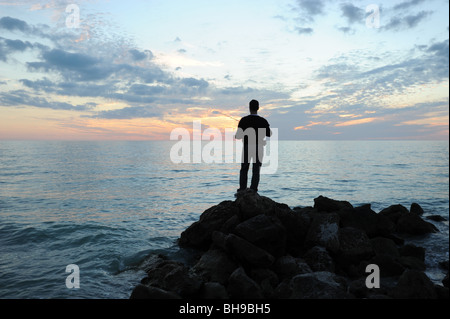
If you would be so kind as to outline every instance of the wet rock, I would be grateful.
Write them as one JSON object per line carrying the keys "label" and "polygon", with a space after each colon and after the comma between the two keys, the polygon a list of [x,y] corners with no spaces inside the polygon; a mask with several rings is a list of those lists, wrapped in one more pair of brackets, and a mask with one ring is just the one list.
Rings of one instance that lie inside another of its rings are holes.
{"label": "wet rock", "polygon": [[422,216],[424,212],[423,208],[418,204],[416,203],[412,203],[410,209],[410,213],[413,214],[420,216]]}
{"label": "wet rock", "polygon": [[331,251],[332,252],[337,252],[340,246],[339,235],[339,216],[335,213],[331,213],[325,214],[317,213],[314,217],[307,234],[305,239],[305,243],[306,247],[322,246]]}
{"label": "wet rock", "polygon": [[213,231],[220,230],[224,223],[239,212],[239,209],[235,203],[231,201],[225,201],[206,210],[200,217],[199,221],[195,222],[184,231],[181,234],[179,241],[180,246],[199,248],[204,250],[208,249],[211,243],[211,235]]}
{"label": "wet rock", "polygon": [[306,273],[313,272],[309,266],[303,259],[297,258],[288,255],[278,258],[274,265],[275,271],[280,279],[281,280],[289,279],[296,275]]}
{"label": "wet rock", "polygon": [[228,299],[228,294],[225,287],[221,284],[216,282],[208,282],[203,285],[201,293],[201,298],[204,299]]}
{"label": "wet rock", "polygon": [[351,264],[357,264],[361,261],[369,258],[374,255],[374,251],[370,240],[364,231],[356,228],[346,227],[340,229],[339,237],[340,247],[339,251],[336,258],[341,266],[345,267]]}
{"label": "wet rock", "polygon": [[400,247],[399,251],[402,257],[403,256],[407,256],[414,257],[422,261],[425,261],[425,249],[422,247],[417,246],[413,244],[407,244],[401,247]]}
{"label": "wet rock", "polygon": [[387,217],[383,215],[378,214],[372,210],[370,203],[362,206],[351,209],[343,209],[338,212],[340,219],[340,227],[350,227],[357,228],[362,230],[371,238],[381,236],[386,236],[392,233],[395,228],[395,224]]}
{"label": "wet rock", "polygon": [[335,272],[335,266],[334,262],[332,258],[324,247],[316,246],[310,249],[305,253],[303,257],[304,259],[313,271],[324,271]]}
{"label": "wet rock", "polygon": [[329,272],[314,272],[294,276],[290,282],[292,292],[289,298],[298,299],[347,299],[355,297],[346,292],[345,280],[334,274]]}
{"label": "wet rock", "polygon": [[264,250],[254,245],[242,238],[233,234],[229,234],[226,239],[226,243],[227,251],[238,259],[238,260],[247,265],[259,267],[268,267],[273,264],[275,258],[270,254]]}
{"label": "wet rock", "polygon": [[429,215],[431,216],[426,216],[425,218],[436,222],[440,222],[447,221],[447,219],[439,215]]}
{"label": "wet rock", "polygon": [[422,235],[424,234],[438,232],[438,229],[432,224],[423,220],[420,216],[414,214],[408,213],[403,215],[398,218],[396,225],[396,231],[400,233],[405,233],[413,235]]}
{"label": "wet rock", "polygon": [[234,233],[242,238],[266,251],[276,257],[281,256],[285,253],[286,239],[286,230],[279,220],[275,216],[257,215],[237,225],[234,230]]}
{"label": "wet rock", "polygon": [[264,297],[261,289],[255,281],[248,277],[245,271],[241,266],[232,273],[229,279],[228,288],[227,288],[230,298],[235,299],[261,299]]}
{"label": "wet rock", "polygon": [[223,250],[217,249],[211,249],[204,253],[198,262],[194,266],[192,270],[201,276],[207,281],[217,282],[223,284],[227,282],[228,278],[231,274],[238,266],[236,262],[229,258],[229,257]]}
{"label": "wet rock", "polygon": [[316,211],[323,212],[336,212],[342,209],[349,208],[353,208],[353,207],[349,202],[345,201],[334,200],[323,196],[319,196],[319,197],[314,199],[314,208],[318,210]]}
{"label": "wet rock", "polygon": [[402,205],[400,204],[396,204],[398,205],[392,205],[387,208],[386,208],[379,212],[380,215],[388,218],[395,224],[396,224],[399,218],[404,215],[409,213],[408,209]]}
{"label": "wet rock", "polygon": [[436,299],[437,295],[436,290],[432,282],[423,272],[415,270],[405,270],[403,274],[400,277],[397,286],[393,290],[391,294],[393,298],[400,299]]}

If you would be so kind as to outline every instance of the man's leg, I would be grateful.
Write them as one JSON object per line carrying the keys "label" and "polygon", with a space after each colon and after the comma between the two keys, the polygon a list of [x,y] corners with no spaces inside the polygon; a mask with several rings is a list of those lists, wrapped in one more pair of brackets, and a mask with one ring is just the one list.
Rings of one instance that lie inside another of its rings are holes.
{"label": "man's leg", "polygon": [[250,188],[255,191],[258,191],[258,187],[260,179],[260,171],[262,164],[261,162],[257,161],[252,164],[252,177],[251,184]]}
{"label": "man's leg", "polygon": [[249,163],[241,163],[240,178],[240,186],[239,190],[244,190],[247,188],[248,172],[250,165]]}

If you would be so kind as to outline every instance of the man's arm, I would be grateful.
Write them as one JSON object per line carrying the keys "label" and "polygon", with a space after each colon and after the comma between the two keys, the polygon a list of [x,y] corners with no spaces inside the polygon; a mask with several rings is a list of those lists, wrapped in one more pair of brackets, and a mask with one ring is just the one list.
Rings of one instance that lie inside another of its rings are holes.
{"label": "man's arm", "polygon": [[239,122],[237,131],[235,137],[237,139],[242,139],[243,137],[243,129],[241,125],[242,120],[242,118]]}
{"label": "man's arm", "polygon": [[266,133],[266,137],[270,137],[272,135],[272,131],[270,130],[270,126],[268,122],[266,121],[267,122]]}

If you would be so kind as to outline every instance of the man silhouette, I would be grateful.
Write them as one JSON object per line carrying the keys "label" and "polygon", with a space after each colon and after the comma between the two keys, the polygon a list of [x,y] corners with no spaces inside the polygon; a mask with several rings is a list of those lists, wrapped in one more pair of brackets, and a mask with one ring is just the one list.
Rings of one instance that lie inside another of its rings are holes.
{"label": "man silhouette", "polygon": [[245,116],[239,121],[238,128],[236,135],[236,139],[243,139],[243,148],[240,173],[240,187],[237,192],[238,193],[247,189],[248,171],[249,171],[250,163],[252,163],[252,176],[250,189],[257,192],[260,178],[260,171],[263,159],[265,142],[264,138],[271,136],[270,126],[267,120],[257,114],[259,107],[259,102],[256,100],[251,100],[249,104],[250,115]]}

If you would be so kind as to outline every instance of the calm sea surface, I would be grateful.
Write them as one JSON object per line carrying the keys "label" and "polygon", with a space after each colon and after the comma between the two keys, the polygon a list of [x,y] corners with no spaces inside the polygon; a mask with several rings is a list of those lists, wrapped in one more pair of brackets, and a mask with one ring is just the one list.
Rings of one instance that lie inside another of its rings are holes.
{"label": "calm sea surface", "polygon": [[[155,252],[178,256],[175,241],[183,230],[196,220],[204,210],[224,200],[232,200],[238,185],[239,164],[173,164],[169,155],[173,142],[21,142],[0,141],[0,298],[129,298],[131,291],[145,274],[135,268],[148,254]],[[279,141],[278,172],[261,176],[260,194],[291,206],[313,206],[313,199],[321,195],[350,202],[355,206],[369,202],[376,212],[393,204],[402,204],[408,208],[415,201],[425,209],[425,215],[440,215],[449,218],[449,143],[443,141]],[[439,261],[448,260],[449,242],[448,222],[434,222],[441,232],[414,239],[413,243],[427,247],[427,274],[438,283],[445,274],[436,266]],[[80,289],[66,288],[66,267],[70,264],[77,264],[80,270]]]}

